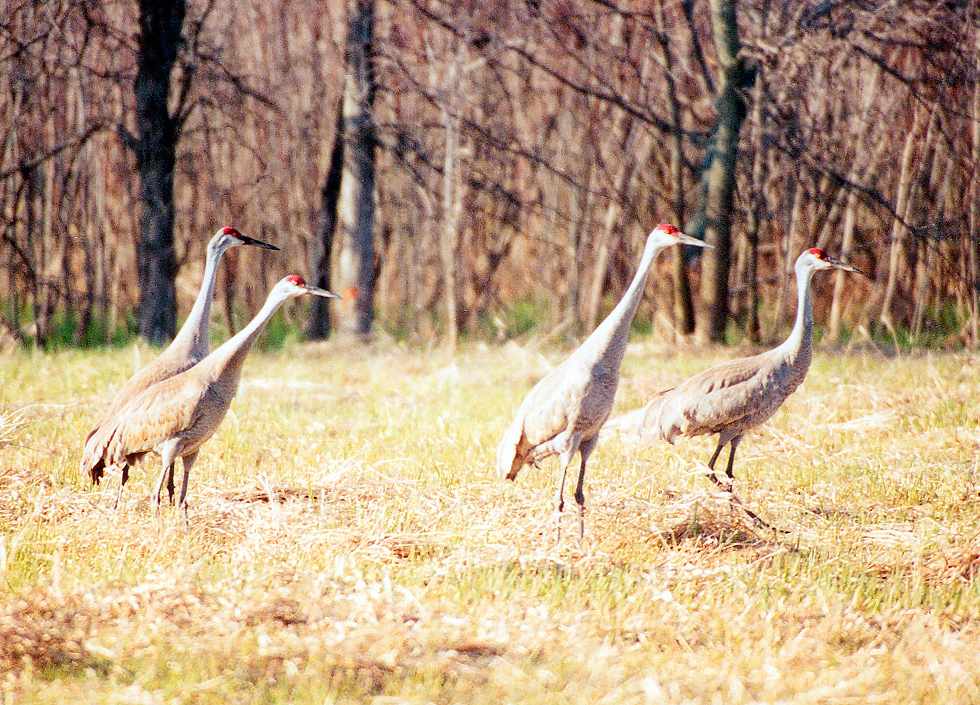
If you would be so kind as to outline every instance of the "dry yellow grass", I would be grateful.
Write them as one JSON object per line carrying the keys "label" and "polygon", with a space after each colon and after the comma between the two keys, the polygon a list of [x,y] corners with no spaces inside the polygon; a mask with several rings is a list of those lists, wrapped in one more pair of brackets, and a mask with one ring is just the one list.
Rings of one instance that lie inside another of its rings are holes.
{"label": "dry yellow grass", "polygon": [[[540,354],[518,348],[472,349],[456,358],[390,349],[364,352],[337,344],[301,347],[248,360],[242,391],[224,425],[203,451],[191,480],[189,530],[174,509],[156,519],[147,496],[158,469],[153,462],[135,470],[118,513],[111,511],[115,477],[96,490],[76,470],[79,446],[109,386],[121,383],[132,363],[132,351],[0,357],[0,685],[6,702],[72,703],[760,703],[980,703],[980,390],[977,359],[966,354],[901,358],[818,355],[808,381],[766,428],[743,442],[737,468],[743,500],[790,535],[773,538],[748,526],[699,474],[712,446],[709,439],[643,446],[627,433],[604,439],[589,465],[587,539],[580,545],[571,530],[559,550],[551,546],[552,471],[525,470],[514,485],[494,479],[493,446],[525,391],[561,353]],[[629,351],[616,413],[636,408],[650,394],[730,353],[682,354],[641,343]]]}

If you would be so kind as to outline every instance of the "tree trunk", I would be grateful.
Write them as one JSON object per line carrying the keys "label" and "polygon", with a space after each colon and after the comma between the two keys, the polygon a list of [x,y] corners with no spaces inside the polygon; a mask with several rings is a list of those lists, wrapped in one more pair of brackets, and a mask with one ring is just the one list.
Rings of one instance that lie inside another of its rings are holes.
{"label": "tree trunk", "polygon": [[[864,90],[864,102],[856,135],[855,160],[847,174],[848,180],[855,183],[863,183],[868,175],[875,172],[878,162],[889,142],[885,139],[879,140],[868,158],[860,161],[856,157],[868,153],[867,146],[873,122],[870,118],[871,110],[881,84],[881,67],[876,67],[874,73],[870,79],[868,88]],[[845,263],[849,261],[854,242],[857,214],[859,203],[857,190],[853,188],[846,188],[846,193],[843,197],[844,207],[843,231],[841,238],[841,257]],[[849,275],[841,270],[834,272],[834,285],[829,320],[829,337],[833,342],[840,343],[842,336],[841,324],[843,311],[843,295]]]}
{"label": "tree trunk", "polygon": [[[927,140],[928,168],[923,170],[919,186],[921,193],[918,199],[920,217],[927,218],[941,227],[945,220],[945,202],[954,166],[952,159],[945,155],[945,141],[934,133],[932,145]],[[930,289],[931,275],[935,268],[934,248],[938,248],[942,238],[926,234],[916,239],[917,255],[915,261],[915,277],[911,326],[913,339],[917,339],[922,335],[930,300]],[[941,133],[944,127],[937,121],[937,133]]]}
{"label": "tree trunk", "polygon": [[446,309],[446,327],[447,343],[451,354],[456,351],[461,324],[460,305],[460,287],[457,275],[459,263],[458,252],[458,229],[462,207],[459,184],[458,163],[458,146],[460,127],[459,108],[457,96],[461,58],[461,44],[452,49],[453,56],[449,61],[444,79],[445,101],[440,109],[445,137],[442,188],[442,227],[439,244],[439,251],[443,272],[443,291]]}
{"label": "tree trunk", "polygon": [[[980,177],[976,165],[980,163],[980,82],[976,83],[974,93],[972,136],[972,163],[974,167],[972,178],[973,196],[970,211],[970,226],[966,241],[968,256],[971,318],[970,325],[970,343],[975,349],[980,347],[980,266],[978,266],[978,248],[980,248]],[[978,72],[980,72],[980,30],[975,35],[975,59]]]}
{"label": "tree trunk", "polygon": [[140,0],[138,70],[134,85],[138,133],[135,148],[140,180],[141,213],[138,252],[138,270],[140,290],[139,315],[139,333],[150,344],[161,345],[173,337],[176,329],[176,302],[175,277],[177,268],[174,247],[174,219],[173,186],[176,146],[179,134],[179,120],[169,112],[170,79],[182,39],[182,27],[186,9],[184,0],[160,3],[150,0]]}
{"label": "tree trunk", "polygon": [[[856,189],[850,189],[847,195],[840,256],[843,261],[849,262],[853,246],[857,215],[858,197]],[[829,338],[835,342],[840,342],[842,335],[841,325],[843,293],[846,283],[843,271],[838,271],[835,277],[829,323]]]}
{"label": "tree trunk", "polygon": [[582,284],[582,249],[585,236],[585,227],[588,222],[592,198],[593,155],[590,145],[583,146],[587,155],[583,167],[585,171],[582,185],[572,187],[572,210],[575,220],[571,227],[568,254],[569,259],[567,280],[568,290],[565,319],[568,323],[570,333],[576,338],[582,333],[583,325],[581,314]]}
{"label": "tree trunk", "polygon": [[[678,227],[684,227],[686,204],[683,173],[683,141],[681,108],[673,75],[673,58],[668,37],[665,30],[662,5],[658,5],[657,20],[658,31],[657,36],[663,57],[668,99],[671,111],[672,130],[671,136],[670,175],[673,197],[673,216]],[[684,254],[684,248],[674,248],[672,266],[673,310],[674,332],[686,336],[695,331],[695,310]]]}
{"label": "tree trunk", "polygon": [[751,202],[749,206],[745,233],[746,243],[746,256],[745,279],[747,314],[746,329],[749,340],[753,343],[759,343],[761,339],[759,312],[758,259],[759,235],[763,213],[765,208],[763,189],[765,154],[765,129],[762,102],[764,91],[763,77],[759,76],[757,80],[753,98],[753,120],[755,135],[751,171]]}
{"label": "tree trunk", "polygon": [[719,116],[712,146],[711,163],[704,175],[706,185],[704,210],[706,219],[705,240],[715,248],[706,253],[702,270],[701,301],[703,309],[697,319],[697,335],[699,342],[723,342],[728,315],[728,285],[731,244],[731,222],[739,132],[745,116],[745,104],[740,92],[745,86],[746,78],[743,63],[739,55],[740,48],[737,25],[735,0],[710,0],[712,31],[721,70],[716,108]]}
{"label": "tree trunk", "polygon": [[[334,138],[327,175],[321,193],[321,207],[317,235],[313,243],[310,266],[314,285],[329,290],[331,285],[331,263],[334,237],[337,220],[337,206],[341,190],[344,160],[344,133],[343,102],[337,106]],[[305,334],[310,338],[320,340],[328,338],[331,332],[331,324],[329,300],[321,297],[313,297]]]}
{"label": "tree trunk", "polygon": [[341,255],[340,276],[345,295],[354,292],[356,315],[351,327],[361,336],[369,335],[372,327],[375,274],[374,250],[375,132],[373,116],[373,105],[376,91],[373,54],[374,0],[351,0],[348,5],[348,26],[343,107],[344,131],[346,140],[344,166],[340,192],[340,218],[345,241]]}
{"label": "tree trunk", "polygon": [[901,159],[900,171],[896,188],[895,213],[891,232],[888,274],[879,319],[894,337],[896,333],[891,310],[896,289],[901,257],[904,251],[906,228],[900,219],[908,220],[908,203],[913,181],[913,164],[919,129],[920,120],[918,112],[913,119],[913,125],[907,136]]}
{"label": "tree trunk", "polygon": [[788,300],[793,289],[794,265],[796,256],[794,247],[795,235],[800,220],[802,207],[804,199],[800,191],[800,173],[794,173],[789,176],[791,183],[787,198],[788,217],[785,222],[782,243],[782,270],[776,304],[776,308],[772,329],[778,331],[783,323]]}

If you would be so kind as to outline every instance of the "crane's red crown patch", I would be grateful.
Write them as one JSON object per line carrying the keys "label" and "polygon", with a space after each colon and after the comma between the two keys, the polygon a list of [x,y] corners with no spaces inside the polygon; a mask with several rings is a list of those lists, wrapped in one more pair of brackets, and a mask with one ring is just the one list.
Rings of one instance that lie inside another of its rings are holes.
{"label": "crane's red crown patch", "polygon": [[227,226],[222,229],[222,233],[225,235],[235,236],[239,236],[240,234],[234,227]]}
{"label": "crane's red crown patch", "polygon": [[306,286],[305,280],[299,275],[294,274],[287,277],[287,280],[291,283],[297,286]]}
{"label": "crane's red crown patch", "polygon": [[666,234],[671,235],[678,235],[680,231],[677,227],[671,224],[667,223],[661,223],[658,227],[658,229]]}
{"label": "crane's red crown patch", "polygon": [[812,255],[813,255],[819,259],[823,259],[826,257],[826,253],[822,249],[818,248],[811,248],[807,251]]}

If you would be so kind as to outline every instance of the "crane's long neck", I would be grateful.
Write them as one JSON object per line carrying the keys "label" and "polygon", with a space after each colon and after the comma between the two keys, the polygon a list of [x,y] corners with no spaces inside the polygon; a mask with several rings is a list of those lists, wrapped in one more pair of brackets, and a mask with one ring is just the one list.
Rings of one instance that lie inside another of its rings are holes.
{"label": "crane's long neck", "polygon": [[213,300],[218,268],[224,249],[208,247],[202,284],[188,317],[172,343],[170,347],[196,359],[203,359],[208,353],[210,347],[209,332],[209,325],[210,313]]}
{"label": "crane's long neck", "polygon": [[648,245],[645,249],[638,268],[626,292],[617,305],[589,337],[580,349],[586,355],[590,355],[597,361],[601,360],[617,370],[623,359],[631,325],[643,296],[650,268],[661,248],[654,245]]}
{"label": "crane's long neck", "polygon": [[211,376],[216,379],[224,379],[236,386],[244,362],[254,343],[261,334],[269,320],[283,303],[287,299],[273,291],[267,299],[260,311],[255,315],[248,325],[220,346],[202,363],[211,366]]}
{"label": "crane's long neck", "polygon": [[796,277],[798,293],[798,304],[794,326],[789,336],[777,350],[785,356],[801,362],[808,365],[812,346],[813,319],[811,297],[811,281],[813,270],[809,267],[797,265],[796,270]]}

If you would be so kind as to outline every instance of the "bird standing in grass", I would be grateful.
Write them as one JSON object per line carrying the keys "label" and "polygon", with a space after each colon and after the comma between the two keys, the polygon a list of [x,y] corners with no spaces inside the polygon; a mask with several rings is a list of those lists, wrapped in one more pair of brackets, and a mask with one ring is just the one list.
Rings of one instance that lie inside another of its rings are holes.
{"label": "bird standing in grass", "polygon": [[[217,231],[208,244],[202,284],[189,315],[173,341],[157,358],[137,371],[115,395],[99,421],[87,436],[80,466],[83,474],[89,474],[95,484],[99,483],[106,469],[102,458],[107,440],[105,428],[111,427],[113,418],[122,407],[150,386],[181,373],[201,361],[209,353],[209,317],[215,289],[218,266],[225,252],[239,246],[252,246],[278,251],[276,246],[244,235],[232,227],[224,227]],[[122,465],[120,483],[114,506],[118,506],[122,490],[128,479],[128,465]],[[168,489],[172,503],[174,489],[172,475],[168,480]]]}
{"label": "bird standing in grass", "polygon": [[150,387],[128,402],[105,426],[105,442],[98,461],[106,465],[131,465],[150,452],[156,453],[162,459],[162,470],[155,492],[155,503],[159,511],[162,487],[166,478],[172,476],[176,458],[182,458],[183,478],[179,500],[186,519],[187,511],[186,496],[190,471],[201,447],[217,430],[237,392],[244,360],[271,317],[286,300],[309,294],[331,298],[339,298],[336,294],[307,284],[300,275],[290,275],[279,281],[272,290],[262,308],[247,326],[190,369]]}
{"label": "bird standing in grass", "polygon": [[536,464],[551,455],[559,455],[556,501],[556,536],[560,541],[560,521],[564,506],[564,488],[568,466],[577,451],[581,459],[575,495],[579,511],[579,535],[584,537],[584,480],[588,458],[594,449],[601,429],[611,411],[618,385],[620,368],[624,355],[632,322],[642,297],[651,265],[662,250],[681,244],[710,247],[703,242],[682,233],[672,224],[660,224],[649,234],[638,269],[624,296],[609,315],[571,356],[537,383],[524,400],[497,448],[496,463],[499,476],[513,481],[524,464]]}
{"label": "bird standing in grass", "polygon": [[[658,395],[645,406],[643,431],[657,434],[671,444],[677,436],[691,437],[718,434],[718,444],[708,464],[711,471],[707,476],[724,491],[732,493],[734,453],[745,433],[767,421],[804,380],[811,361],[813,320],[811,300],[811,278],[815,272],[833,268],[862,273],[854,267],[830,257],[820,248],[811,248],[801,254],[795,264],[798,293],[798,306],[794,326],[788,338],[778,347],[760,354],[719,364]],[[725,481],[719,480],[714,471],[715,464],[725,445],[730,445]],[[758,524],[772,528],[746,508],[733,493],[731,498]]]}

